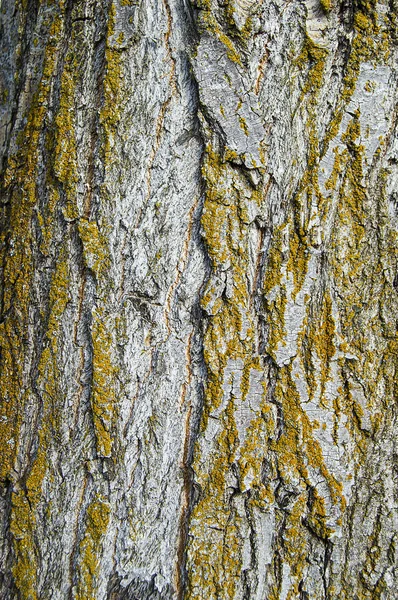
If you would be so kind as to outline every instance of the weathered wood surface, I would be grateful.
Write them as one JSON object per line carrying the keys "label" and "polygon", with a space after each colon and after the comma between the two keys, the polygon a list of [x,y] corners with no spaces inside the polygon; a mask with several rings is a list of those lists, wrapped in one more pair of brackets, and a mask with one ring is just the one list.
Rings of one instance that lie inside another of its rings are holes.
{"label": "weathered wood surface", "polygon": [[239,599],[262,600],[392,600],[397,594],[398,473],[397,382],[397,228],[398,224],[397,55],[397,6],[395,1],[237,0],[2,0],[0,37],[1,257],[0,335],[1,598],[5,600]]}

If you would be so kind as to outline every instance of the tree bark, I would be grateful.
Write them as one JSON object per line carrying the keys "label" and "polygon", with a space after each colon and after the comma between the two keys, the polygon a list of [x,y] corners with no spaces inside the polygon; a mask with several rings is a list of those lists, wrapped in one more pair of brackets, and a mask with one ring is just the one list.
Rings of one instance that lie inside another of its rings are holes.
{"label": "tree bark", "polygon": [[397,6],[395,1],[357,0],[196,0],[1,0],[1,227],[0,366],[1,598],[27,600],[235,599],[240,600],[390,600],[397,596],[398,473],[397,384],[398,271]]}

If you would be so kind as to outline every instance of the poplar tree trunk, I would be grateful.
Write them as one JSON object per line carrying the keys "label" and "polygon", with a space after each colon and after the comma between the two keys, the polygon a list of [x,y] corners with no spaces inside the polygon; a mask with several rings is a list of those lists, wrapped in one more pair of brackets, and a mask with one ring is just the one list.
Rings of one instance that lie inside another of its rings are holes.
{"label": "poplar tree trunk", "polygon": [[1,557],[0,597],[5,600],[216,600],[392,600],[397,597],[398,471],[397,382],[398,269],[397,3],[389,0],[1,0],[0,107],[1,184],[0,409]]}

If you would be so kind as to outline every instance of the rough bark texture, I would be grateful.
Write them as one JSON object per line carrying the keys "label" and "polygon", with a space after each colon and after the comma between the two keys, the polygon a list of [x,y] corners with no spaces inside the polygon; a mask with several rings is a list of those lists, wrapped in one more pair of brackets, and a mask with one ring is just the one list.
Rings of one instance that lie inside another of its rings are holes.
{"label": "rough bark texture", "polygon": [[5,600],[117,600],[150,599],[351,600],[396,598],[398,589],[397,266],[398,194],[397,82],[397,8],[395,0],[196,0],[1,0],[0,146],[2,155],[1,206],[0,386],[1,558],[0,597]]}

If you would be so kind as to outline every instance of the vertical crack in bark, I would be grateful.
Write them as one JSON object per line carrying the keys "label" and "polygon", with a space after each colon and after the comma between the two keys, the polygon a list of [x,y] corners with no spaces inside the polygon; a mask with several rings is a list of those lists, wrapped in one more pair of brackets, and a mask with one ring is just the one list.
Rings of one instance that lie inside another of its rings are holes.
{"label": "vertical crack in bark", "polygon": [[261,84],[264,77],[265,66],[269,59],[269,52],[267,48],[266,48],[264,52],[263,56],[260,61],[258,67],[258,72],[253,89],[255,94],[258,95],[259,93]]}
{"label": "vertical crack in bark", "polygon": [[171,67],[170,74],[170,84],[175,95],[177,92],[176,64],[173,54],[170,43],[170,37],[172,33],[173,23],[172,13],[170,5],[168,0],[162,0],[167,16],[167,29],[165,35],[165,42],[167,53]]}
{"label": "vertical crack in bark", "polygon": [[185,428],[183,457],[181,466],[183,474],[183,497],[180,515],[179,530],[179,539],[177,555],[176,574],[176,590],[177,600],[183,600],[187,578],[187,574],[185,569],[186,561],[186,547],[188,531],[188,523],[191,509],[192,491],[192,475],[191,468],[192,452],[191,429],[192,425],[191,421],[192,409],[190,405],[186,413]]}
{"label": "vertical crack in bark", "polygon": [[86,500],[86,496],[87,492],[89,475],[85,474],[84,483],[81,492],[79,500],[76,507],[76,513],[75,511],[76,518],[73,529],[74,532],[73,537],[72,549],[70,553],[69,562],[69,576],[70,586],[68,600],[74,600],[74,593],[73,591],[76,584],[76,571],[79,555],[79,544],[81,540],[81,534],[83,510],[83,506]]}
{"label": "vertical crack in bark", "polygon": [[193,229],[195,225],[196,213],[200,200],[199,196],[193,203],[188,215],[188,220],[187,231],[181,252],[180,258],[177,264],[175,277],[167,293],[166,297],[164,313],[164,317],[168,333],[171,334],[172,328],[170,321],[170,317],[172,309],[172,304],[173,296],[178,287],[189,260],[189,250],[191,242]]}
{"label": "vertical crack in bark", "polygon": [[155,127],[155,140],[150,153],[145,177],[146,187],[146,193],[142,205],[139,210],[135,224],[135,229],[138,229],[140,226],[151,196],[151,184],[152,172],[156,156],[160,146],[163,132],[163,126],[166,113],[172,99],[172,95],[170,95],[164,102],[161,107],[157,119]]}
{"label": "vertical crack in bark", "polygon": [[[180,400],[180,408],[185,411],[184,441],[181,466],[183,478],[182,499],[178,528],[178,539],[177,558],[175,570],[175,590],[177,600],[183,600],[186,596],[188,580],[187,563],[187,547],[190,517],[195,500],[194,477],[192,466],[194,458],[194,450],[202,417],[203,403],[203,390],[197,380],[198,375],[197,368],[195,374],[192,362],[192,353],[195,347],[196,363],[200,362],[203,368],[203,325],[201,321],[203,314],[199,304],[205,282],[198,293],[198,302],[192,312],[193,329],[187,341],[186,354],[186,361],[187,377],[182,386]],[[189,212],[187,232],[184,240],[180,259],[178,263],[176,276],[167,293],[164,314],[166,325],[170,335],[172,329],[171,318],[173,298],[189,261],[189,249],[192,241],[195,237],[198,246],[206,256],[206,251],[201,237],[200,224],[203,208],[203,196],[199,193]],[[191,89],[194,96],[193,103],[196,108],[197,131],[200,131],[199,116],[199,102],[198,85],[192,69],[190,59],[187,55],[187,69],[191,82]],[[192,39],[189,44],[188,52],[193,52],[193,44],[198,35],[197,27],[192,14],[187,15],[190,7],[184,6],[184,13],[188,21],[187,29],[191,31]],[[189,397],[193,384],[196,388],[195,392],[198,403],[195,410]],[[168,0],[164,0],[168,12],[169,22],[171,28],[171,14]],[[190,404],[186,407],[187,397]],[[202,178],[200,188],[204,183]]]}
{"label": "vertical crack in bark", "polygon": [[[103,9],[106,16],[105,22],[99,21],[99,27],[104,27],[103,31],[96,32],[99,39],[92,49],[93,54],[92,63],[95,69],[94,78],[95,89],[91,90],[93,102],[89,127],[90,137],[87,164],[87,179],[83,204],[83,214],[77,221],[75,225],[75,233],[80,242],[78,250],[81,279],[81,287],[79,293],[78,315],[75,324],[75,340],[79,329],[83,345],[81,350],[82,356],[82,363],[79,378],[83,375],[85,380],[80,391],[87,396],[92,434],[94,456],[98,459],[98,444],[95,412],[93,407],[94,365],[93,322],[93,313],[95,306],[95,299],[87,291],[89,284],[91,288],[96,289],[100,284],[95,272],[88,266],[85,248],[87,240],[79,227],[82,218],[85,222],[91,223],[99,207],[93,203],[94,192],[96,192],[97,202],[101,194],[101,186],[104,181],[104,168],[97,165],[96,161],[98,154],[102,157],[104,165],[106,161],[106,151],[100,135],[101,127],[101,110],[105,103],[105,81],[107,65],[106,54],[109,33],[112,26],[109,22],[112,18],[111,11],[113,0],[107,0]],[[81,397],[79,397],[75,408],[77,420]]]}
{"label": "vertical crack in bark", "polygon": [[162,137],[165,118],[167,110],[173,98],[177,93],[176,65],[169,41],[171,36],[173,23],[171,9],[167,0],[162,0],[165,10],[167,18],[167,28],[164,37],[166,51],[170,64],[169,84],[171,91],[167,99],[163,102],[158,115],[155,127],[155,139],[150,153],[145,177],[146,185],[146,193],[143,202],[136,219],[135,228],[137,229],[140,225],[148,203],[151,196],[151,184],[152,172],[155,161],[156,155],[160,147]]}

